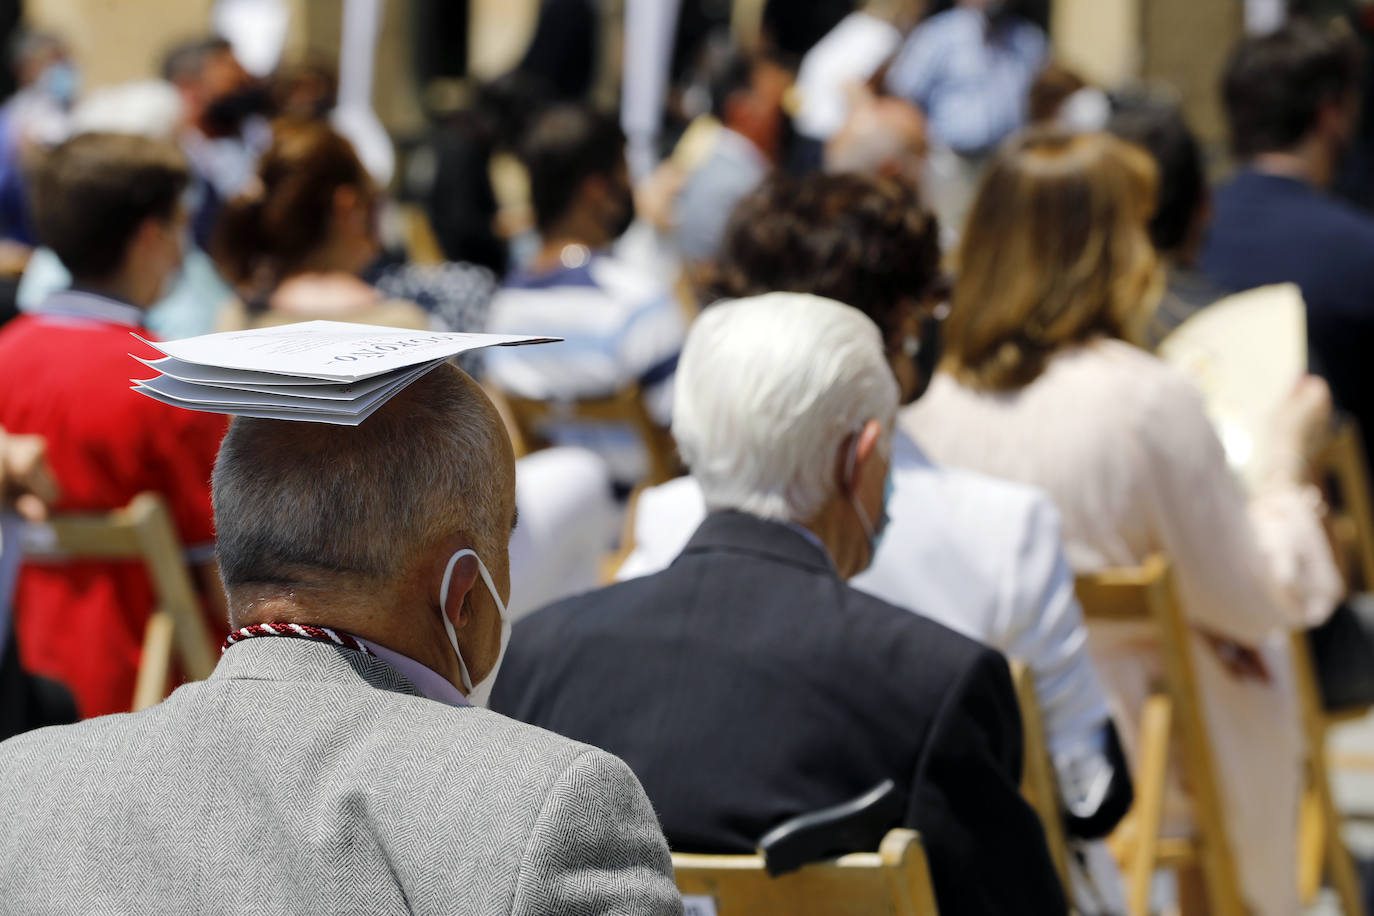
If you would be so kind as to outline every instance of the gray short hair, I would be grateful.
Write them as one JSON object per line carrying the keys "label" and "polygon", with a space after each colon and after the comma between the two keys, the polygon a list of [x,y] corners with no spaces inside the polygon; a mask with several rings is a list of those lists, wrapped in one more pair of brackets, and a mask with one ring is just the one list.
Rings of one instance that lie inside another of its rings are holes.
{"label": "gray short hair", "polygon": [[511,449],[503,427],[479,387],[455,368],[445,364],[412,384],[358,427],[240,418],[235,420],[221,445],[212,480],[219,563],[226,588],[249,583],[292,585],[314,584],[342,576],[353,582],[384,583],[401,574],[418,552],[439,539],[463,531],[487,557],[506,544],[512,519],[502,517],[501,482],[510,476],[502,461]]}
{"label": "gray short hair", "polygon": [[763,518],[799,522],[809,521],[835,491],[835,461],[839,446],[869,420],[878,420],[890,434],[898,404],[898,387],[885,356],[878,327],[858,309],[810,294],[771,293],[712,305],[703,312],[690,331],[675,377],[672,430],[683,458],[702,488],[708,509],[737,509]]}

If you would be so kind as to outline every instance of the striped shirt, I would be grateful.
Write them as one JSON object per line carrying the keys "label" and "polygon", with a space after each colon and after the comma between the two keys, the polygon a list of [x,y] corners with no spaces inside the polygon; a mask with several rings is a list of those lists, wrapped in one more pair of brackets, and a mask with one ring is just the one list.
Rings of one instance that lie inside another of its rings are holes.
{"label": "striped shirt", "polygon": [[[493,333],[532,334],[564,338],[562,343],[544,347],[493,348],[486,353],[488,380],[501,389],[521,397],[549,401],[567,401],[608,396],[631,384],[641,384],[651,416],[665,426],[670,422],[673,378],[687,329],[683,313],[668,289],[614,257],[594,253],[586,264],[542,274],[515,272],[493,300],[487,329]],[[554,444],[583,446],[603,455],[617,483],[634,483],[644,475],[648,460],[634,432],[627,427],[561,422],[544,431]]]}

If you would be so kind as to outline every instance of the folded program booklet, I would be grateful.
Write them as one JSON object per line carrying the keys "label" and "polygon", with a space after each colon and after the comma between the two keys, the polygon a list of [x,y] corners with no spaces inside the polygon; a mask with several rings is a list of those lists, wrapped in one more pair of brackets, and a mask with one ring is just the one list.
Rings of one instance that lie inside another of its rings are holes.
{"label": "folded program booklet", "polygon": [[1201,391],[1207,411],[1224,446],[1230,465],[1251,485],[1258,482],[1257,474],[1264,467],[1266,432],[1274,414],[1308,370],[1305,306],[1298,286],[1280,283],[1233,295],[1197,312],[1170,334],[1159,346],[1159,355],[1189,376]]}
{"label": "folded program booklet", "polygon": [[403,388],[445,361],[465,351],[492,346],[511,346],[555,342],[555,338],[496,334],[419,331],[319,320],[278,327],[219,333],[167,342],[142,341],[165,356],[156,360],[137,360],[160,374],[156,378],[133,380],[133,390],[163,403],[194,410],[261,418],[358,425]]}

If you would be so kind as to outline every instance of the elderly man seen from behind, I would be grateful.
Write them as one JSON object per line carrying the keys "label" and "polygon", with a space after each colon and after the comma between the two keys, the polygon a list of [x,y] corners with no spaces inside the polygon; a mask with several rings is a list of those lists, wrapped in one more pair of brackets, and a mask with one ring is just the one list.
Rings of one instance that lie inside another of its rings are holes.
{"label": "elderly man seen from behind", "polygon": [[666,846],[643,791],[625,765],[608,755],[477,708],[496,676],[505,642],[504,602],[508,594],[507,545],[514,518],[513,455],[494,408],[471,379],[446,364],[412,384],[358,428],[240,418],[229,430],[215,469],[214,498],[220,560],[235,632],[210,680],[185,686],[153,709],[24,735],[0,746],[0,783],[24,788],[0,798],[0,887],[15,912],[201,912],[510,913],[680,914]]}
{"label": "elderly man seen from behind", "polygon": [[699,317],[687,339],[675,389],[673,432],[711,511],[674,565],[659,573],[554,604],[517,625],[505,674],[493,698],[496,709],[623,756],[643,783],[674,849],[699,852],[746,852],[780,822],[846,801],[889,778],[901,792],[902,823],[922,831],[942,914],[1064,913],[1066,909],[1036,817],[1019,797],[1022,733],[1007,666],[1001,655],[943,627],[850,588],[843,581],[868,566],[883,531],[898,390],[876,325],[857,310],[816,296],[777,293],[713,306]]}

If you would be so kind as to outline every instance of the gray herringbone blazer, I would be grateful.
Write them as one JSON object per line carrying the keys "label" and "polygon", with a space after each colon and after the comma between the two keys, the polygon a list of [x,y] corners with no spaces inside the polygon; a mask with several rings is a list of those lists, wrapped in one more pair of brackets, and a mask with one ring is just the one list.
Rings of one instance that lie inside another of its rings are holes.
{"label": "gray herringbone blazer", "polygon": [[507,914],[678,914],[683,909],[672,880],[669,852],[649,802],[628,767],[606,753],[481,709],[450,707],[424,698],[388,664],[358,652],[297,639],[262,638],[230,647],[208,681],[182,687],[156,708],[22,735],[0,745],[0,913]]}

